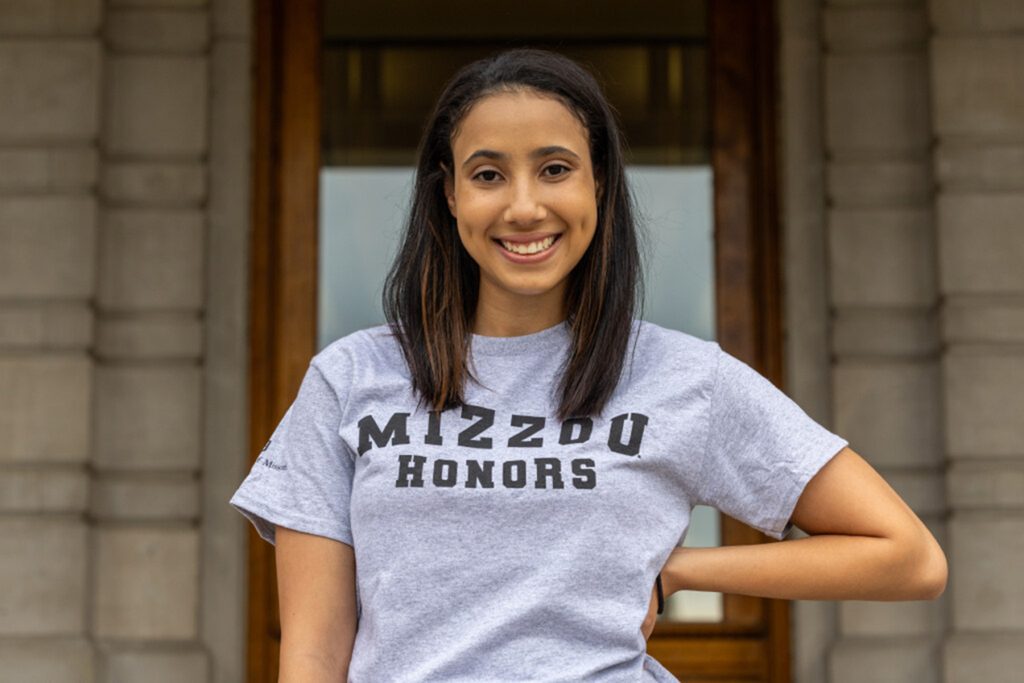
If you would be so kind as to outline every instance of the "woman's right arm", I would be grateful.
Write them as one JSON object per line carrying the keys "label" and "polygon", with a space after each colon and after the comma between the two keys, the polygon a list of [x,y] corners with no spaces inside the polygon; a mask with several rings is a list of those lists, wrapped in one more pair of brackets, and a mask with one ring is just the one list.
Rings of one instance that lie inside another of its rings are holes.
{"label": "woman's right arm", "polygon": [[280,608],[281,642],[279,683],[337,683],[346,681],[357,625],[357,612],[355,588],[355,560],[353,548],[346,544],[320,536],[308,534],[278,526],[276,530],[276,564]]}

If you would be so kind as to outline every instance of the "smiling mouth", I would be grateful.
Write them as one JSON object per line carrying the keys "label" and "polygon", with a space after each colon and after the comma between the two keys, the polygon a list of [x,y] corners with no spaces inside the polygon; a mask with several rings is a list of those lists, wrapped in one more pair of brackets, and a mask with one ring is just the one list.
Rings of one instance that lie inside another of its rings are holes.
{"label": "smiling mouth", "polygon": [[522,256],[528,256],[542,253],[548,250],[561,238],[562,234],[558,234],[532,243],[519,243],[506,241],[499,239],[492,240],[497,243],[508,252]]}

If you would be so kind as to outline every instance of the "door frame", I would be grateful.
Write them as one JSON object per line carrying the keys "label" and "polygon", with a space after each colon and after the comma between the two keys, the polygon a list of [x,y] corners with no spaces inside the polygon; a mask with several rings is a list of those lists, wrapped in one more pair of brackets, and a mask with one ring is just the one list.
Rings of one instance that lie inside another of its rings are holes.
{"label": "door frame", "polygon": [[[253,132],[253,176],[250,287],[250,464],[296,395],[317,342],[318,204],[321,117],[320,0],[256,0]],[[709,56],[712,129],[716,337],[721,346],[781,387],[783,368],[775,126],[775,3],[769,1],[709,0]],[[725,594],[726,624],[660,624],[648,643],[648,651],[675,672],[696,683],[705,675],[780,683],[790,681],[789,601]],[[277,679],[280,634],[273,549],[249,528],[248,682],[270,683]],[[766,536],[722,514],[722,542],[729,545],[771,542]]]}

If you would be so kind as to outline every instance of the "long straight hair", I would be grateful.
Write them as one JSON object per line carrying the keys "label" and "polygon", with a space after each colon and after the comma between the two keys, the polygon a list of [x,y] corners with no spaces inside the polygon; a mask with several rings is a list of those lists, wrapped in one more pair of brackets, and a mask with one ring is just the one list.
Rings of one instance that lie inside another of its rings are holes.
{"label": "long straight hair", "polygon": [[467,364],[471,350],[471,325],[479,296],[479,267],[463,246],[444,194],[445,169],[454,169],[451,141],[467,111],[483,97],[503,91],[529,91],[559,99],[586,127],[598,187],[596,232],[590,245],[568,277],[566,297],[567,321],[572,336],[571,348],[561,368],[557,419],[600,415],[622,373],[637,304],[643,309],[643,279],[631,193],[625,179],[623,142],[614,113],[593,76],[576,62],[556,53],[534,49],[515,49],[466,65],[447,83],[426,125],[419,149],[412,202],[398,253],[386,277],[382,297],[384,312],[409,367],[414,392],[436,412],[462,405],[465,380],[473,376]]}

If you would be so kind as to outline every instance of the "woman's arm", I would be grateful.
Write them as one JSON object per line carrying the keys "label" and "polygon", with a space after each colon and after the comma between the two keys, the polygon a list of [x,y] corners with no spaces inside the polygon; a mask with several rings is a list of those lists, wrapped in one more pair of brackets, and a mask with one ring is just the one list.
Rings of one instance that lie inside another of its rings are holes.
{"label": "woman's arm", "polygon": [[334,540],[281,527],[276,527],[276,563],[280,606],[281,642],[279,683],[338,683],[346,680],[357,626],[357,612],[355,590],[355,557],[351,546]]}
{"label": "woman's arm", "polygon": [[710,548],[676,548],[662,571],[665,595],[681,589],[721,592],[784,599],[851,600],[931,600],[942,594],[946,585],[947,565],[944,553],[924,524],[879,474],[848,446],[836,455],[807,483],[790,520],[810,537],[774,543]]}

